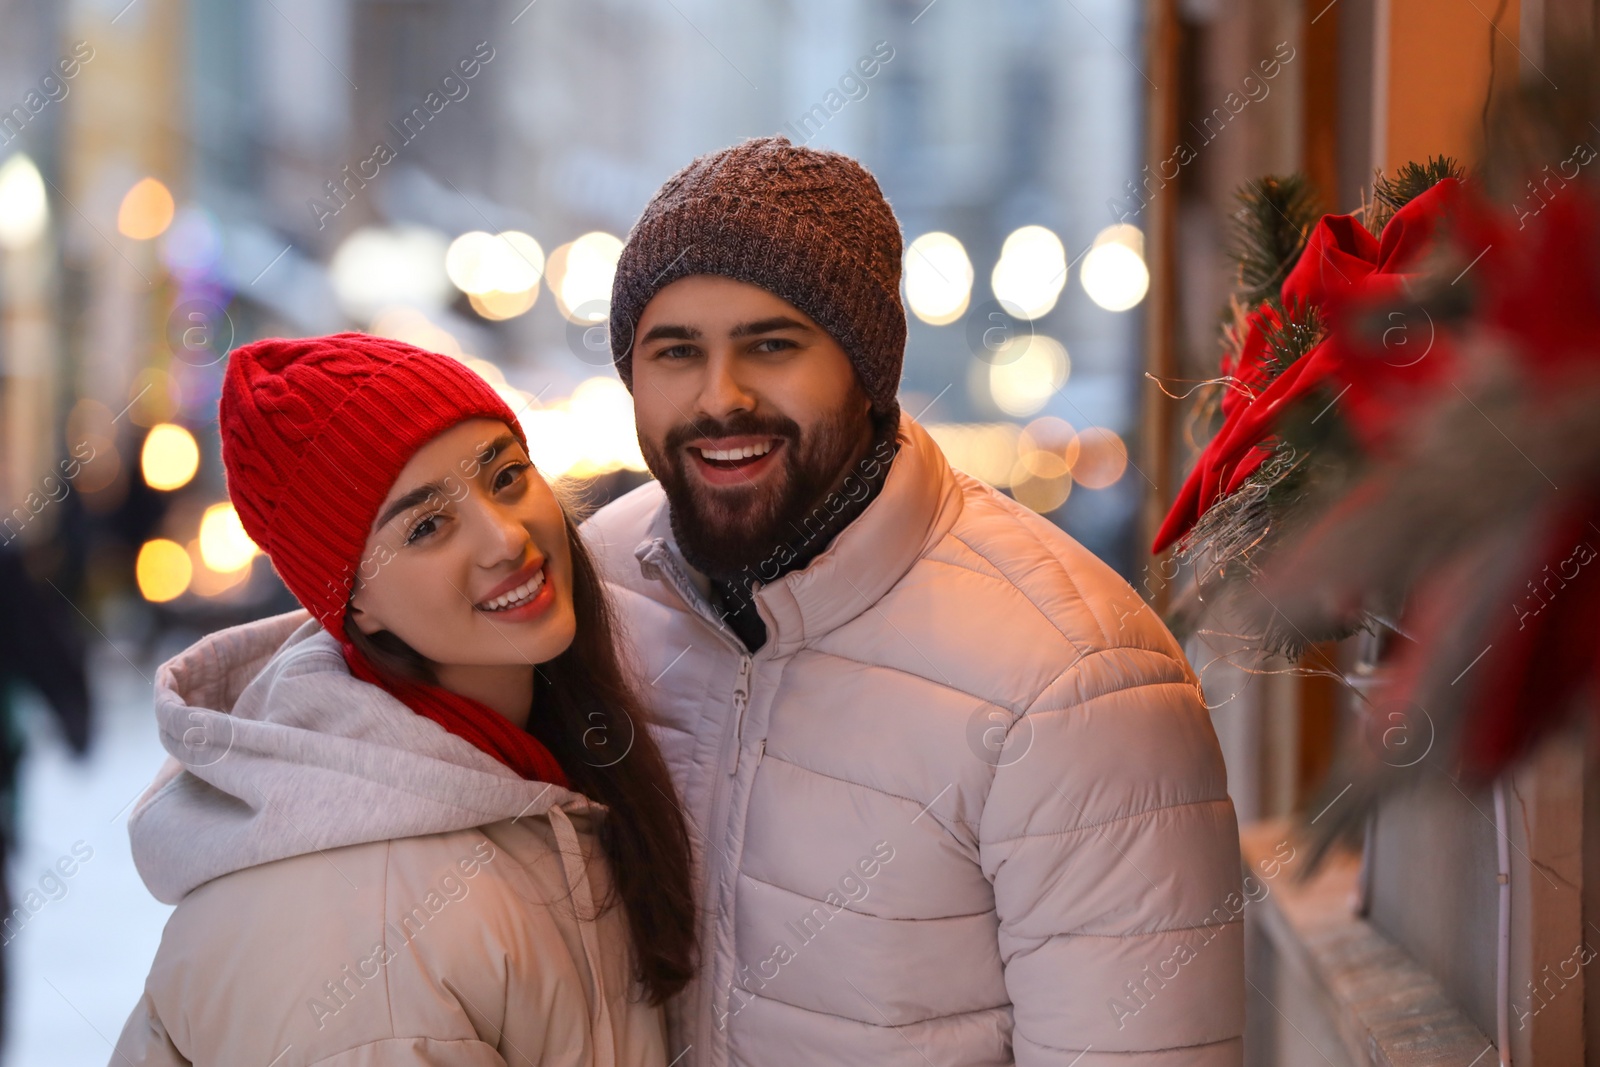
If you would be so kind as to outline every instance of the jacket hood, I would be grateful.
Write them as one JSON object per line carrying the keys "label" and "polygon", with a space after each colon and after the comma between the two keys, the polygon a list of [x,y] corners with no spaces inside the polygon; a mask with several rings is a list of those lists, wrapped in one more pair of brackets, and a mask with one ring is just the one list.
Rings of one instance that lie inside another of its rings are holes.
{"label": "jacket hood", "polygon": [[546,782],[525,780],[491,756],[422,717],[385,691],[351,677],[336,640],[302,610],[213,633],[161,666],[155,680],[155,711],[162,741],[170,756],[136,804],[128,823],[134,862],[149,891],[163,903],[175,904],[200,884],[229,873],[288,857],[361,843],[460,830],[518,817],[546,817],[554,807],[571,812],[605,809],[578,794]]}

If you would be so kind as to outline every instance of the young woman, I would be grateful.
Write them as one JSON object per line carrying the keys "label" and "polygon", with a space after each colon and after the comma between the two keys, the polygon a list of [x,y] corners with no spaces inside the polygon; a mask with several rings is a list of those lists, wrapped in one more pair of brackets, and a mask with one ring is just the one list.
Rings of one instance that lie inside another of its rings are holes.
{"label": "young woman", "polygon": [[461,362],[382,338],[345,333],[316,339],[259,341],[231,354],[219,414],[229,492],[247,531],[306,610],[214,633],[160,668],[156,711],[169,760],[129,819],[135,861],[154,896],[175,905],[142,997],[121,1035],[111,1063],[349,1067],[667,1064],[661,1004],[691,977],[694,931],[687,832],[662,761],[622,668],[604,591],[571,519],[528,458],[520,426],[502,398]]}

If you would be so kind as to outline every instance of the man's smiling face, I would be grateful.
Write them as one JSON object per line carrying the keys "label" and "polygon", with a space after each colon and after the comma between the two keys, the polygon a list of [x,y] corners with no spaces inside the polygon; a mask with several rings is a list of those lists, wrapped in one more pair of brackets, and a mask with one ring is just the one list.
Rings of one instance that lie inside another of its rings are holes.
{"label": "man's smiling face", "polygon": [[711,575],[727,577],[762,561],[794,534],[797,521],[822,501],[869,446],[872,435],[871,406],[848,355],[828,333],[788,302],[758,286],[718,276],[696,275],[675,281],[655,294],[639,317],[633,353],[633,392],[641,451],[669,497],[682,550],[693,565]]}

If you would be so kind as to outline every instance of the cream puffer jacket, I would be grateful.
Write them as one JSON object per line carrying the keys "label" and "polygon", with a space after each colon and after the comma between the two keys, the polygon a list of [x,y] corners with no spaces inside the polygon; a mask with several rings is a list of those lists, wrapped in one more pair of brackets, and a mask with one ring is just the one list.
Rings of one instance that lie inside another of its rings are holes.
{"label": "cream puffer jacket", "polygon": [[662,489],[652,482],[602,510],[582,527],[620,603],[661,743],[696,836],[696,878],[703,906],[701,979],[669,1006],[669,1054],[680,1067],[857,1065],[1229,1067],[1240,1063],[1243,1002],[1240,845],[1219,747],[1194,674],[1167,629],[1125,582],[1052,524],[950,466],[925,430],[907,417],[883,491],[811,564],[761,588],[756,595],[769,640],[752,656],[708,604],[705,584],[676,551]]}
{"label": "cream puffer jacket", "polygon": [[334,640],[302,611],[213,634],[162,667],[157,678],[157,719],[170,758],[129,819],[134,859],[155,897],[175,904],[140,1002],[131,1014],[110,1061],[115,1067],[260,1064],[275,1067],[499,1067],[527,1065],[664,1067],[662,1009],[641,1003],[632,980],[627,923],[620,905],[595,914],[610,885],[593,830],[606,809],[558,786],[528,781],[376,688],[351,677]]}

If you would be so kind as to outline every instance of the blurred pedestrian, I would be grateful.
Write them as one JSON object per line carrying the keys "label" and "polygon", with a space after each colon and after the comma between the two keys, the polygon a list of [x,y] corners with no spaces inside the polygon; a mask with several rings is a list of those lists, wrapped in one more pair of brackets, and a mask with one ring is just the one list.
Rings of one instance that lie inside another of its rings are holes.
{"label": "blurred pedestrian", "polygon": [[[18,844],[17,772],[22,753],[22,729],[16,718],[13,683],[22,682],[37,691],[52,712],[72,753],[79,758],[87,753],[90,741],[91,709],[84,644],[71,618],[72,608],[60,594],[43,588],[29,575],[22,554],[10,545],[0,545],[0,652],[0,852],[7,860]],[[0,928],[6,930],[0,944],[8,947],[18,925],[13,925],[8,879],[0,876]],[[5,1008],[9,1003],[8,971],[4,953],[0,951],[0,1044],[5,1034]]]}

